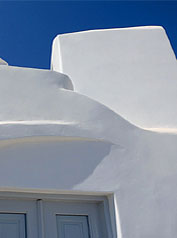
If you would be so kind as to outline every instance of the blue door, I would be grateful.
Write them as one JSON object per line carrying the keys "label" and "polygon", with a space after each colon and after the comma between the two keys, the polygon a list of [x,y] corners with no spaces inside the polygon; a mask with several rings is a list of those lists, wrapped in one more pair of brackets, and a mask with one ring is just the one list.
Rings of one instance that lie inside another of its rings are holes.
{"label": "blue door", "polygon": [[26,238],[25,223],[25,215],[23,214],[9,214],[1,213],[0,216],[0,238]]}
{"label": "blue door", "polygon": [[71,215],[57,215],[57,224],[58,238],[89,238],[89,233],[88,220],[87,216]]}

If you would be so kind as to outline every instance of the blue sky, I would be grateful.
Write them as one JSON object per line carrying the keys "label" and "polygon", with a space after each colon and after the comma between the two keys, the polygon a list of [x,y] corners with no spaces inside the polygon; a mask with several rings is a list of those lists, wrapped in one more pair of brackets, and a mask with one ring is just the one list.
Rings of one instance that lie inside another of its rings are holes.
{"label": "blue sky", "polygon": [[169,37],[173,48],[177,56],[177,1],[94,1],[24,1],[0,1],[0,57],[3,58],[11,65],[40,68],[50,68],[50,62],[51,46],[53,38],[58,34],[84,30],[121,27],[149,25],[160,25],[165,28]]}

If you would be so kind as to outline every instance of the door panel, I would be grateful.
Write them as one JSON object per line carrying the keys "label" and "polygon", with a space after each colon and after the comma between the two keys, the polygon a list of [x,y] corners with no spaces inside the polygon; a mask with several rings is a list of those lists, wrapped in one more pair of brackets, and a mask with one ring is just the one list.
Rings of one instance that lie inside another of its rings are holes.
{"label": "door panel", "polygon": [[[102,232],[100,228],[98,212],[98,207],[96,203],[82,202],[83,201],[75,202],[56,202],[52,202],[44,201],[43,206],[44,204],[44,222],[45,232],[46,238],[50,238],[52,233],[52,238],[62,238],[65,236],[61,236],[61,230],[64,229],[66,234],[68,235],[67,238],[75,238],[72,234],[70,236],[71,230],[75,230],[75,234],[79,233],[79,229],[82,227],[79,228],[79,222],[81,223],[83,228],[85,232],[84,233],[85,236],[81,236],[81,238],[100,238],[102,237]],[[61,226],[62,221],[65,217],[66,226],[64,228],[62,224]],[[72,227],[68,225],[72,217]],[[76,238],[80,238],[80,237],[76,236]],[[75,222],[75,227],[74,225]]]}
{"label": "door panel", "polygon": [[88,221],[87,216],[76,216],[70,215],[72,216],[62,215],[57,215],[57,224],[58,238],[89,238],[89,234]]}
{"label": "door panel", "polygon": [[[28,238],[38,238],[38,225],[37,216],[36,201],[25,200],[19,199],[18,200],[14,199],[0,199],[0,238],[26,238],[26,233]],[[1,234],[2,233],[5,235],[1,236]],[[25,223],[26,220],[26,225]]]}
{"label": "door panel", "polygon": [[3,238],[26,238],[25,223],[25,215],[23,214],[0,214],[0,237]]}

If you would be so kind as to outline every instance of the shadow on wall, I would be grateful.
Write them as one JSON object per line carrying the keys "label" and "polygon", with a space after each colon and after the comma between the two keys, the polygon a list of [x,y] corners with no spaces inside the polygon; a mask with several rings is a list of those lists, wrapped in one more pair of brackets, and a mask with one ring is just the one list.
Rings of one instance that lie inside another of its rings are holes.
{"label": "shadow on wall", "polygon": [[[0,187],[17,187],[49,189],[61,189],[65,190],[73,188],[74,186],[88,178],[93,172],[98,165],[110,152],[112,144],[107,142],[74,140],[76,141],[45,142],[31,143],[27,142],[23,143],[15,143],[0,149]],[[7,177],[7,170],[9,175]]]}

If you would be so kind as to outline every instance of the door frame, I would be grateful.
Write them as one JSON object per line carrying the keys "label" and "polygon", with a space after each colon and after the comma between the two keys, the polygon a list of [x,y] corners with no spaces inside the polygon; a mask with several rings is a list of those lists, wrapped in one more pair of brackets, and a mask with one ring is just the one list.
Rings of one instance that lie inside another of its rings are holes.
{"label": "door frame", "polygon": [[[88,202],[99,203],[101,206],[101,211],[104,216],[108,235],[108,238],[117,238],[115,212],[115,208],[114,203],[113,194],[98,195],[96,194],[92,195],[91,193],[87,194],[83,194],[77,193],[78,194],[60,193],[46,193],[40,192],[42,193],[32,192],[18,192],[0,191],[0,202],[4,199],[13,200],[17,200],[22,202],[26,200],[27,201],[36,201],[37,216],[38,224],[38,238],[45,238],[44,223],[44,217],[43,202],[47,201],[51,202],[54,201],[59,202],[61,201],[66,202],[64,201],[73,202]],[[30,211],[23,212],[25,211],[20,212],[20,206],[19,209],[14,208],[13,211],[15,213],[30,213]],[[28,223],[27,224],[27,231],[30,229]],[[111,208],[110,206],[111,203]]]}
{"label": "door frame", "polygon": [[0,195],[0,213],[9,214],[24,214],[25,216],[25,229],[27,234],[28,232],[28,238],[38,238],[38,220],[37,215],[36,204],[34,200],[24,200],[18,199],[11,197],[1,197]]}

